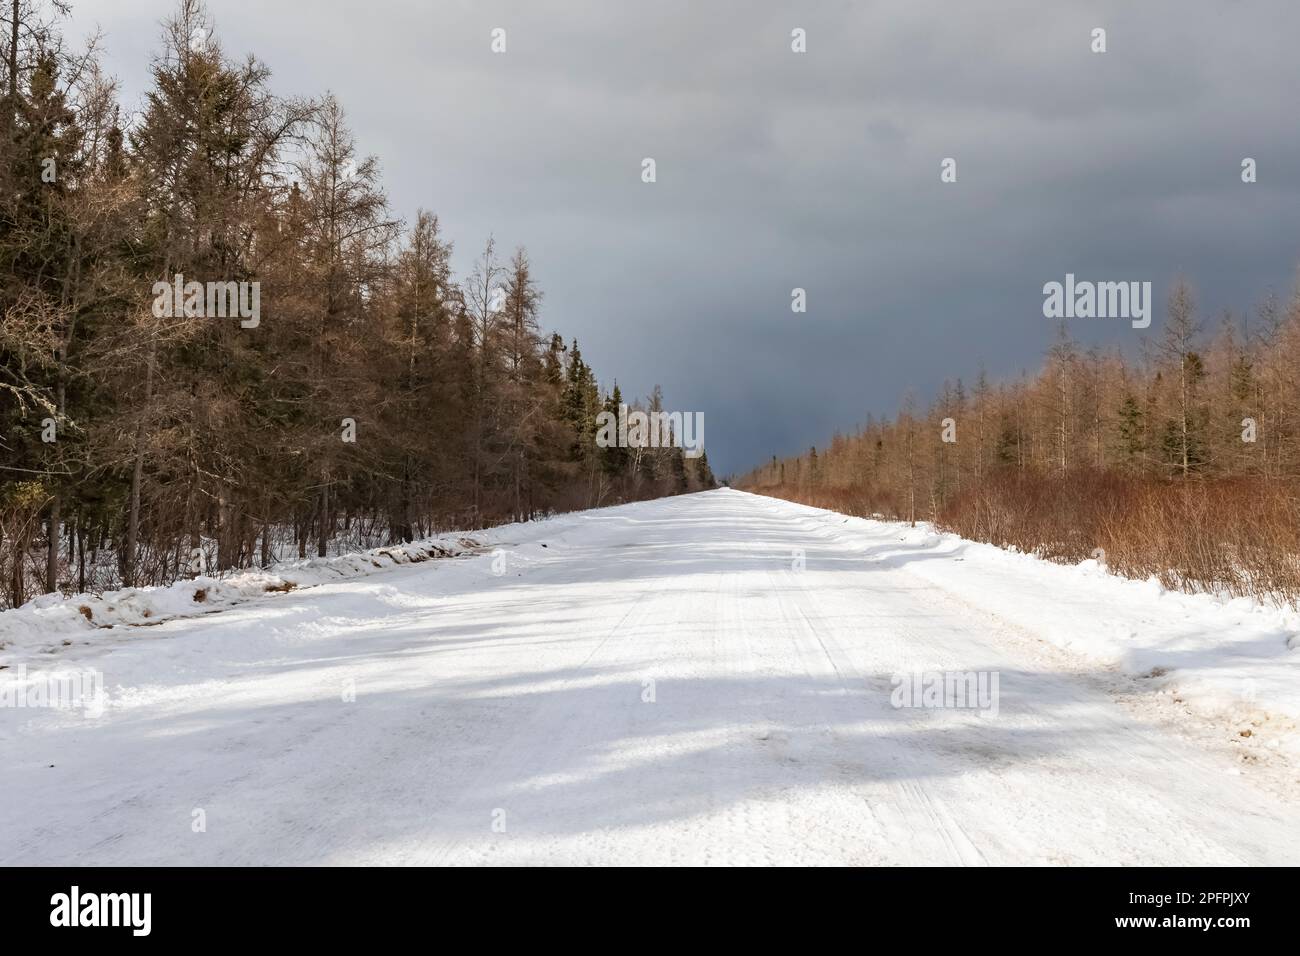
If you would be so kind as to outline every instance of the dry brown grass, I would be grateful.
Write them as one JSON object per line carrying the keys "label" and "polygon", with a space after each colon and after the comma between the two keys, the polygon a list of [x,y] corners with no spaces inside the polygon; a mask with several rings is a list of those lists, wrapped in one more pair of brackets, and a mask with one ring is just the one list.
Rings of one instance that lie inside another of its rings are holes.
{"label": "dry brown grass", "polygon": [[[1084,471],[1055,476],[1009,470],[984,477],[978,487],[965,491],[937,509],[936,526],[974,540],[1011,548],[1059,562],[1074,563],[1102,553],[1111,571],[1135,579],[1154,577],[1169,589],[1212,592],[1289,604],[1300,602],[1300,484],[1241,478],[1217,480],[1167,481]],[[799,490],[788,488],[755,489],[767,494],[852,515],[903,519],[906,503],[896,494],[860,487]],[[918,518],[929,517],[918,499]]]}
{"label": "dry brown grass", "polygon": [[1153,576],[1170,589],[1217,592],[1294,604],[1300,594],[1300,499],[1291,483],[1240,478],[1209,481],[1167,481],[1125,478],[1107,473],[1077,472],[1063,477],[1002,473],[949,503],[938,515],[938,526],[972,539],[1015,548],[1052,560],[1074,562],[1089,558],[1100,548],[1111,571],[1141,580]]}

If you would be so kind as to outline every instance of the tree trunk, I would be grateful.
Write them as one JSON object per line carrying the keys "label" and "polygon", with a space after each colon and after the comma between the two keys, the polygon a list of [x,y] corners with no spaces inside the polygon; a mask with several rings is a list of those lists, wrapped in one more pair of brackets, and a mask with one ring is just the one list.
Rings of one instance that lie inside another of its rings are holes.
{"label": "tree trunk", "polygon": [[15,129],[18,103],[18,51],[20,7],[21,0],[12,0],[12,13],[10,43],[8,53],[8,108],[5,113],[5,130],[9,131]]}
{"label": "tree trunk", "polygon": [[80,520],[78,520],[75,534],[78,554],[78,593],[84,593],[86,589],[85,552],[85,531],[80,524]]}
{"label": "tree trunk", "polygon": [[321,510],[319,518],[318,543],[318,557],[326,557],[329,537],[329,518],[330,514],[329,489],[329,480],[327,476],[322,486],[321,505]]}
{"label": "tree trunk", "polygon": [[61,493],[56,493],[52,501],[48,518],[48,525],[45,585],[46,593],[52,593],[58,590],[59,544],[61,537],[60,533],[61,511]]}
{"label": "tree trunk", "polygon": [[[124,557],[123,577],[125,586],[134,586],[135,581],[139,530],[140,501],[144,454],[145,424],[142,416],[136,427],[134,439],[135,450],[130,495],[130,507],[128,519],[127,539]],[[149,353],[146,368],[145,404],[148,408],[152,398],[154,367],[156,355],[156,343],[151,336]]]}

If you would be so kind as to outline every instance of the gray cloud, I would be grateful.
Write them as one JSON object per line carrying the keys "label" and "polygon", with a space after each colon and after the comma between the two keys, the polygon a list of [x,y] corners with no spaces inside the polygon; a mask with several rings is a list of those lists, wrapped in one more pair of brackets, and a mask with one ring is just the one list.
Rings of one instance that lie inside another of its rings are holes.
{"label": "gray cloud", "polygon": [[[1269,287],[1286,294],[1300,253],[1300,131],[1294,121],[1300,8],[1285,0],[1150,0],[1146,2],[742,2],[615,4],[601,0],[240,2],[209,4],[229,52],[254,52],[272,67],[279,91],[306,95],[332,89],[344,103],[364,149],[381,157],[392,205],[408,218],[421,205],[439,212],[464,270],[490,232],[506,248],[527,245],[546,293],[543,323],[575,336],[605,381],[639,395],[661,382],[673,407],[705,411],[710,458],[720,473],[821,442],[872,413],[891,413],[909,387],[924,399],[947,377],[973,377],[981,362],[996,379],[1036,366],[1055,329],[1041,314],[1041,284],[1071,271],[1083,277],[1151,279],[1158,297],[1181,270],[1196,282],[1205,316],[1254,304]],[[111,67],[133,99],[147,83],[147,59],[171,0],[81,0],[73,14],[78,29],[103,24]],[[1084,341],[1138,344],[1127,323],[1080,322],[1071,329]],[[1258,159],[1261,182],[1246,187],[1238,177],[1244,155]],[[509,53],[489,53],[489,30],[508,29]],[[1108,29],[1109,53],[1089,53],[1089,30]],[[809,314],[789,312],[793,286],[808,289]],[[939,183],[939,161],[958,159],[958,184]],[[657,159],[659,182],[640,183],[641,157]],[[788,51],[794,26],[808,30],[808,54]]]}

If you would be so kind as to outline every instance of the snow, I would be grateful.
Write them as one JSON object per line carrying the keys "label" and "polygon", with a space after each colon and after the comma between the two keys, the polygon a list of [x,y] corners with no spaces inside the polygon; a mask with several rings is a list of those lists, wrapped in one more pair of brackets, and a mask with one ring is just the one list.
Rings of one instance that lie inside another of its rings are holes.
{"label": "snow", "polygon": [[[408,546],[374,566],[373,554],[104,597],[87,622],[76,601],[38,601],[0,616],[1,664],[30,684],[47,672],[101,675],[102,713],[50,707],[0,707],[0,864],[336,864],[511,863],[1294,864],[1300,860],[1300,792],[1292,763],[1296,685],[1293,613],[1172,593],[1107,575],[1099,566],[1062,567],[923,529],[853,518],[727,490],[579,513],[435,542],[462,557],[411,562],[432,543]],[[900,674],[997,674],[997,710],[893,706],[891,696]]]}
{"label": "snow", "polygon": [[482,549],[478,541],[461,535],[445,535],[407,544],[400,544],[337,557],[315,558],[278,564],[269,570],[240,571],[221,578],[201,575],[163,587],[126,588],[102,593],[67,596],[57,593],[44,594],[15,609],[0,613],[0,666],[23,660],[32,652],[51,653],[61,642],[74,640],[90,631],[121,625],[149,625],[220,609],[270,593],[314,586],[341,578],[367,575],[394,565],[462,555]]}
{"label": "snow", "polygon": [[1242,727],[1269,721],[1275,731],[1266,742],[1300,758],[1300,651],[1300,614],[1294,609],[1263,605],[1250,598],[1225,599],[1211,595],[1169,592],[1155,579],[1139,582],[1108,573],[1096,559],[1070,567],[937,531],[930,527],[852,518],[796,505],[811,528],[859,551],[867,561],[902,567],[955,598],[1088,660],[1150,682],[1151,688],[1172,695],[1203,714],[1237,722]]}

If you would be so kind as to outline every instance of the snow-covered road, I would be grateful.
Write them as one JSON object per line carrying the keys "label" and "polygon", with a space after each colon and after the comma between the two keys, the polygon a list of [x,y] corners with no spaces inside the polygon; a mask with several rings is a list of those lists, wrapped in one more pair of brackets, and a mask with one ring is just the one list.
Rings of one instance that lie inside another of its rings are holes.
{"label": "snow-covered road", "polygon": [[[832,533],[806,508],[723,490],[505,528],[490,537],[501,553],[426,563],[262,599],[212,615],[138,628],[96,631],[53,656],[60,666],[101,670],[111,697],[103,715],[11,708],[0,710],[0,864],[430,864],[435,863],[1300,864],[1300,798],[1284,769],[1245,767],[1204,728],[1179,729],[1168,702],[1146,701],[1138,682],[1075,657],[936,584],[925,554],[881,559],[881,548]],[[997,711],[892,706],[893,675],[972,671],[999,677]]]}

